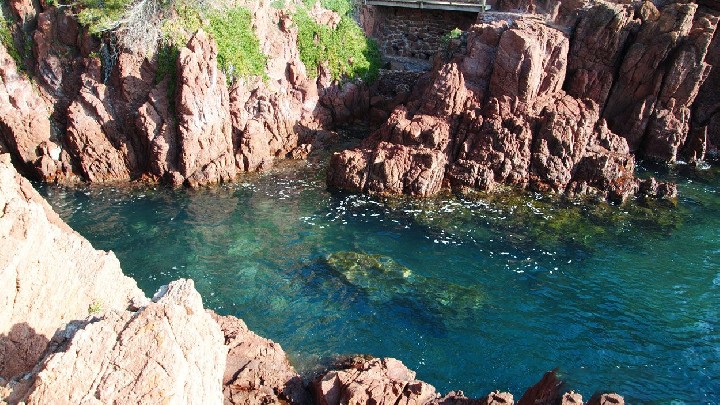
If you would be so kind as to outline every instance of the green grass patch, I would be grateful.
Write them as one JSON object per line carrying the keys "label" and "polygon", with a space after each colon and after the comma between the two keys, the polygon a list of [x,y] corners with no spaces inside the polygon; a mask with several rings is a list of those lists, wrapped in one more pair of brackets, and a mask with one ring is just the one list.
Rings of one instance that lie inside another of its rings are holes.
{"label": "green grass patch", "polygon": [[318,67],[327,60],[333,79],[348,78],[352,79],[359,78],[371,82],[377,78],[378,71],[382,63],[381,56],[376,43],[372,40],[365,37],[364,33],[357,23],[348,15],[343,15],[339,24],[335,29],[318,23],[309,15],[306,9],[301,8],[294,14],[293,19],[298,27],[298,44],[301,60],[305,65],[311,77],[317,77]]}
{"label": "green grass patch", "polygon": [[[337,12],[340,16],[350,15],[354,7],[353,0],[320,0],[321,7]],[[313,8],[317,0],[303,0],[303,4],[309,9]]]}
{"label": "green grass patch", "polygon": [[28,35],[26,36],[21,33],[18,35],[23,35],[21,39],[21,46],[19,50],[16,44],[13,34],[13,25],[15,21],[10,11],[7,1],[3,1],[1,5],[0,20],[0,42],[5,48],[10,56],[15,61],[18,71],[25,71],[25,58],[32,54],[32,36]]}
{"label": "green grass patch", "polygon": [[239,77],[250,76],[265,76],[265,68],[268,57],[261,52],[259,41],[252,28],[252,15],[247,9],[240,7],[214,12],[208,15],[209,23],[207,29],[214,37],[218,46],[218,61],[221,69],[226,75],[229,81],[233,81]]}

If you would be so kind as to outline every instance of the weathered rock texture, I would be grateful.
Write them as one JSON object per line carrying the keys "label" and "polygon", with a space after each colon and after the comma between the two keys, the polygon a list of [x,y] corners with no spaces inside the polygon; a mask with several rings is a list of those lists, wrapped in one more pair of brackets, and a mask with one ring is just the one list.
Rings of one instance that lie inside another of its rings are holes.
{"label": "weathered rock texture", "polygon": [[[332,131],[336,125],[365,118],[370,108],[370,89],[366,83],[340,84],[332,80],[326,67],[319,72],[307,72],[299,57],[297,45],[297,30],[288,11],[275,9],[270,2],[239,2],[252,11],[254,26],[263,51],[268,57],[265,78],[244,78],[229,85],[217,66],[217,46],[209,35],[199,32],[180,50],[175,77],[157,80],[158,62],[119,49],[108,39],[101,40],[88,34],[67,8],[60,9],[30,0],[13,0],[16,22],[12,27],[19,37],[32,38],[32,55],[26,58],[26,72],[31,79],[18,75],[15,64],[4,49],[0,50],[0,111],[7,111],[0,120],[0,148],[13,154],[14,160],[26,173],[39,179],[63,181],[81,179],[94,182],[121,181],[144,179],[194,186],[232,180],[238,172],[267,169],[276,158],[302,158],[315,149],[334,141],[336,136]],[[341,18],[335,13],[317,6],[310,12],[319,23],[335,26]],[[374,106],[384,120],[390,110],[384,104]]]}
{"label": "weathered rock texture", "polygon": [[69,174],[72,170],[69,161],[69,157],[58,144],[51,131],[50,114],[48,106],[35,89],[30,81],[19,72],[15,62],[10,56],[4,47],[0,46],[0,143],[6,151],[12,153],[14,159],[21,169],[33,175],[38,174],[48,179]]}
{"label": "weathered rock texture", "polygon": [[178,60],[178,97],[176,105],[178,116],[178,138],[180,147],[179,170],[191,186],[217,181],[229,181],[235,176],[236,170],[233,155],[229,100],[225,76],[217,67],[217,47],[201,29],[190,41],[187,47],[181,50]]}
{"label": "weathered rock texture", "polygon": [[191,280],[181,280],[172,283],[153,298],[153,302],[136,312],[124,311],[107,311],[98,319],[91,319],[73,335],[61,350],[48,356],[30,389],[26,404],[68,403],[221,403],[223,399],[221,383],[227,349],[219,326],[203,308],[202,301]]}
{"label": "weathered rock texture", "polygon": [[319,405],[334,405],[354,403],[403,404],[427,404],[438,397],[435,388],[421,381],[415,380],[415,374],[396,359],[389,358],[385,359],[374,359],[357,363],[347,369],[329,372],[315,383],[316,400]]}
{"label": "weathered rock texture", "polygon": [[146,299],[133,280],[123,275],[115,254],[94,250],[90,243],[63,223],[26,180],[14,171],[7,154],[0,157],[0,283],[3,287],[0,293],[0,377],[7,378],[30,371],[37,362],[55,332],[69,322],[87,317],[91,308],[97,306],[109,310],[124,310],[130,306],[141,305]]}
{"label": "weathered rock texture", "polygon": [[[441,397],[431,385],[415,379],[415,373],[403,365],[400,361],[391,358],[375,359],[352,358],[341,362],[337,369],[327,372],[312,382],[317,405],[365,404],[444,405],[515,405],[513,394],[496,391],[477,399],[467,398],[461,391],[453,392]],[[563,382],[558,379],[554,371],[545,374],[539,382],[528,389],[517,403],[519,405],[544,404],[579,405],[583,404],[582,396],[574,392],[562,393]],[[624,399],[616,394],[597,394],[587,404],[624,404]]]}
{"label": "weathered rock texture", "polygon": [[223,390],[226,403],[241,404],[259,404],[280,403],[305,404],[310,402],[309,394],[302,379],[298,375],[290,364],[286,355],[279,344],[261,337],[250,331],[242,320],[229,316],[212,315],[224,333],[225,343],[228,349],[226,366],[223,378]]}
{"label": "weathered rock texture", "polygon": [[[637,194],[666,197],[675,196],[674,186],[640,181],[634,177],[635,156],[668,163],[681,159],[700,160],[715,147],[716,98],[706,77],[715,80],[710,66],[717,62],[711,51],[718,21],[714,11],[691,4],[671,3],[659,10],[650,2],[620,5],[609,2],[596,2],[576,8],[573,17],[558,14],[557,3],[549,1],[540,8],[552,10],[552,17],[498,13],[482,15],[468,31],[466,41],[453,56],[439,61],[420,95],[397,107],[385,124],[358,148],[333,155],[328,175],[328,185],[358,192],[428,196],[443,188],[492,190],[498,184],[570,194],[594,194],[619,202]],[[563,31],[545,21],[554,16],[558,21],[571,20],[573,24]],[[523,9],[522,5],[505,5],[512,9]]]}

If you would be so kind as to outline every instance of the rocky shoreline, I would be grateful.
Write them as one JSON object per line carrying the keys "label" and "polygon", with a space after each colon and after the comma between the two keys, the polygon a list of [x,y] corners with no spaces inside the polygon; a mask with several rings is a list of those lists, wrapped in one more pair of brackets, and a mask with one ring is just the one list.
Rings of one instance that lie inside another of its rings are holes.
{"label": "rocky shoreline", "polygon": [[[428,196],[443,190],[492,189],[503,185],[571,195],[589,194],[621,202],[638,195],[654,198],[674,198],[675,185],[635,178],[636,157],[667,163],[717,157],[720,134],[718,8],[714,2],[696,3],[678,2],[617,4],[613,2],[498,2],[500,9],[542,12],[538,14],[495,14],[481,17],[462,35],[449,41],[447,51],[435,57],[432,71],[373,83],[334,81],[326,65],[308,73],[298,54],[298,32],[287,10],[272,8],[268,2],[247,2],[267,60],[266,78],[242,79],[229,85],[218,65],[218,46],[210,35],[198,30],[179,52],[176,77],[157,81],[158,61],[120,50],[111,66],[96,56],[106,44],[78,23],[72,13],[44,1],[10,0],[15,40],[33,38],[20,67],[7,48],[0,46],[0,279],[6,287],[0,294],[0,397],[7,403],[151,402],[196,403],[278,403],[513,404],[512,394],[495,392],[481,399],[468,399],[459,391],[443,396],[395,359],[352,358],[308,382],[300,378],[278,344],[254,334],[240,319],[207,311],[191,280],[177,280],[149,299],[123,271],[113,253],[98,251],[65,224],[19,173],[46,182],[121,182],[144,180],[194,187],[232,180],[240,173],[268,169],[275,159],[301,158],[336,141],[336,126],[366,120],[381,126],[358,147],[332,156],[327,178],[329,186],[362,193]],[[582,404],[579,393],[561,393],[562,385],[552,372],[522,396],[518,404]],[[316,6],[312,17],[331,27],[339,16]],[[593,395],[588,404],[623,404],[618,394]]]}
{"label": "rocky shoreline", "polygon": [[[296,373],[280,345],[255,334],[241,320],[231,316],[220,316],[205,308],[192,280],[177,280],[160,289],[151,299],[146,298],[134,281],[124,275],[114,254],[95,250],[90,243],[63,223],[27,180],[14,170],[8,154],[0,156],[0,277],[6,287],[1,293],[2,309],[0,313],[0,400],[11,404],[78,403],[204,403],[253,404],[282,403],[305,404],[388,403],[418,404],[514,404],[512,394],[495,392],[482,399],[468,399],[459,391],[442,396],[430,385],[416,379],[414,373],[397,360],[356,357],[340,362],[311,381],[305,381]],[[551,371],[522,397],[517,404],[558,403],[579,405],[583,401],[578,393],[561,394],[562,384]],[[595,395],[588,404],[618,404],[624,401],[615,394]]]}
{"label": "rocky shoreline", "polygon": [[[501,184],[545,192],[598,195],[614,201],[623,201],[637,194],[663,198],[676,196],[675,186],[634,178],[635,156],[656,162],[697,161],[716,154],[720,133],[709,113],[716,110],[715,90],[720,84],[714,78],[715,57],[720,51],[716,30],[719,12],[693,3],[670,2],[658,9],[651,1],[623,4],[599,1],[580,8],[554,8],[550,14],[489,13],[480,16],[463,37],[453,40],[448,58],[436,58],[436,65],[428,81],[417,86],[410,102],[395,109],[388,121],[359,147],[335,154],[328,175],[329,185],[348,190],[376,194],[407,194],[427,197],[443,188],[491,190]],[[528,5],[513,4],[506,6],[526,10]]]}
{"label": "rocky shoreline", "polygon": [[[300,158],[337,140],[337,126],[360,122],[382,126],[359,147],[333,156],[328,175],[329,186],[358,192],[426,196],[444,189],[494,189],[498,184],[572,195],[591,194],[621,202],[635,195],[672,199],[676,193],[674,185],[638,180],[633,173],[637,157],[663,162],[698,161],[717,156],[720,133],[717,96],[718,12],[712,4],[635,2],[627,5],[604,1],[572,3],[498,2],[497,9],[517,12],[481,14],[473,25],[434,56],[434,69],[422,76],[414,72],[388,71],[375,83],[333,80],[327,65],[321,65],[318,72],[308,72],[298,53],[298,29],[288,9],[277,9],[264,2],[247,2],[266,59],[266,78],[246,78],[229,83],[218,67],[218,48],[212,37],[201,30],[180,50],[175,75],[158,81],[158,57],[147,58],[119,49],[111,60],[96,56],[109,46],[78,23],[70,10],[27,0],[10,0],[16,46],[30,44],[21,71],[7,49],[0,47],[0,150],[11,154],[18,170],[42,181],[84,181],[97,182],[146,180],[193,187],[232,180],[240,173],[267,169],[275,159]],[[311,10],[314,20],[330,27],[338,25],[339,15],[317,6]],[[364,13],[364,25],[373,28],[372,13]]]}

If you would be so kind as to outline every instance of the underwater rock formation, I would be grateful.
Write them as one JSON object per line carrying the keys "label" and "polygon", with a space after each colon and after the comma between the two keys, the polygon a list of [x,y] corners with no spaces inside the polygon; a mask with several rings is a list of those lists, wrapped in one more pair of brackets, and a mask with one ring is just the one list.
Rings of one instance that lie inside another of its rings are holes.
{"label": "underwater rock formation", "polygon": [[469,313],[479,309],[485,302],[485,295],[480,286],[466,286],[413,273],[409,268],[401,265],[391,258],[386,256],[356,252],[338,252],[329,255],[326,259],[326,263],[331,269],[342,277],[343,281],[367,293],[368,297],[388,303],[410,298],[417,299],[419,308],[415,308],[418,313],[434,313],[452,309],[460,314]]}

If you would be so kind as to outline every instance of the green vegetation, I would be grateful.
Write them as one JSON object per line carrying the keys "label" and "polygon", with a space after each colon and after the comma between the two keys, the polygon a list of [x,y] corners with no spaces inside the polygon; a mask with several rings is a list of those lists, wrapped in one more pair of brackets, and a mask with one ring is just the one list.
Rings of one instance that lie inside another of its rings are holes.
{"label": "green vegetation", "polygon": [[3,11],[0,15],[1,20],[0,23],[0,42],[6,49],[10,55],[16,62],[19,66],[22,61],[20,54],[17,50],[15,46],[13,38],[11,29],[12,23],[12,19],[5,16],[5,4],[3,3]]}
{"label": "green vegetation", "polygon": [[[175,74],[178,51],[198,29],[202,28],[213,36],[218,46],[218,60],[221,69],[231,82],[240,77],[251,76],[264,76],[267,56],[262,53],[259,40],[253,31],[251,12],[242,7],[220,9],[208,4],[204,8],[199,0],[80,0],[76,3],[79,21],[88,27],[91,33],[98,35],[110,31],[115,32],[122,46],[144,51],[148,48],[148,55],[157,54],[159,66],[156,77],[157,82]],[[304,0],[293,18],[298,27],[298,42],[301,60],[305,63],[310,76],[316,77],[320,64],[327,63],[333,79],[357,78],[372,82],[376,77],[382,61],[376,44],[365,37],[363,31],[351,16],[355,5],[354,0],[319,0],[322,6],[337,12],[342,16],[337,28],[333,28],[317,23],[309,14],[308,10],[314,6],[314,0]],[[285,6],[285,0],[275,0],[271,5],[277,8]]]}
{"label": "green vegetation", "polygon": [[457,39],[461,37],[463,33],[463,31],[456,27],[456,28],[445,34],[441,38],[443,42],[448,42],[453,39]]}
{"label": "green vegetation", "polygon": [[[350,15],[352,13],[354,6],[353,0],[319,0],[322,7],[336,12],[342,16]],[[317,0],[303,0],[303,4],[309,9],[313,8]]]}
{"label": "green vegetation", "polygon": [[[19,71],[25,71],[25,61],[32,53],[32,35],[23,33],[22,31],[14,32],[13,25],[15,21],[13,17],[6,1],[1,2],[2,7],[0,15],[0,42],[5,48],[12,59],[14,60]],[[14,39],[19,39],[19,45]]]}
{"label": "green vegetation", "polygon": [[229,81],[246,76],[263,76],[268,57],[261,52],[259,41],[252,28],[252,15],[247,9],[240,7],[232,9],[213,12],[209,16],[208,30],[214,37],[218,46],[218,59],[220,67],[225,73]]}
{"label": "green vegetation", "polygon": [[88,312],[90,315],[95,314],[102,312],[103,308],[102,302],[95,300],[90,303],[88,307]]}
{"label": "green vegetation", "polygon": [[80,23],[88,27],[91,34],[98,34],[118,27],[118,22],[122,17],[132,2],[131,0],[79,0],[77,4],[80,8],[78,15],[78,19]]}
{"label": "green vegetation", "polygon": [[[382,62],[380,53],[375,42],[365,37],[361,28],[348,14],[342,15],[340,22],[335,29],[318,23],[309,15],[307,9],[299,8],[293,18],[298,27],[298,44],[301,60],[305,65],[311,77],[316,77],[319,65],[327,61],[333,79],[348,78],[360,78],[367,81],[372,81],[376,78]],[[342,0],[331,0],[340,4]]]}

